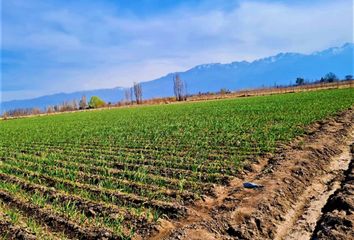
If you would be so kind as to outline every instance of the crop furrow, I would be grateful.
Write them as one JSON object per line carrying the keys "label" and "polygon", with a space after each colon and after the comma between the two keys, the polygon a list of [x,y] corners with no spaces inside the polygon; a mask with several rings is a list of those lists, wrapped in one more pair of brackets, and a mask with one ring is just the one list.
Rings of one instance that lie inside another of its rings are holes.
{"label": "crop furrow", "polygon": [[[80,178],[78,181],[84,181],[87,183],[97,185],[102,180],[111,180],[106,184],[116,183],[116,187],[122,186],[126,191],[133,192],[140,189],[142,193],[148,191],[150,187],[144,188],[145,183],[152,184],[160,191],[150,190],[155,192],[154,196],[158,193],[165,194],[172,197],[177,196],[187,199],[193,198],[193,194],[186,191],[181,191],[177,192],[173,190],[181,190],[181,183],[185,188],[182,189],[190,188],[194,191],[206,190],[212,187],[211,183],[203,182],[198,179],[194,179],[188,176],[184,179],[176,179],[164,176],[160,176],[156,174],[147,173],[144,168],[139,169],[139,171],[134,171],[118,169],[113,169],[102,167],[96,167],[78,163],[66,162],[62,161],[54,162],[48,160],[36,158],[10,159],[6,158],[1,161],[13,164],[20,164],[28,168],[32,168],[32,170],[41,171],[50,174],[60,175],[63,178],[69,178],[73,180]],[[135,187],[129,188],[129,185],[123,185],[122,181],[127,180],[128,179],[135,182],[140,182],[141,188]],[[172,191],[168,190],[161,190],[161,187],[167,187],[173,189]],[[27,165],[23,165],[25,161]]]}
{"label": "crop furrow", "polygon": [[0,199],[8,204],[9,206],[14,207],[21,211],[24,214],[33,218],[49,227],[55,232],[64,232],[68,236],[73,238],[82,239],[100,239],[104,238],[109,239],[121,239],[120,237],[113,234],[106,230],[93,229],[81,226],[76,223],[69,220],[64,217],[57,214],[48,209],[43,209],[29,202],[20,199],[13,196],[7,192],[0,189]]}
{"label": "crop furrow", "polygon": [[[165,150],[157,151],[153,151],[145,149],[139,149],[139,151],[129,151],[132,149],[128,148],[124,149],[124,151],[113,151],[115,150],[103,151],[98,148],[87,149],[89,150],[78,148],[69,149],[62,146],[57,146],[35,147],[32,145],[26,145],[18,151],[25,153],[38,154],[49,152],[55,152],[56,154],[60,153],[64,155],[70,155],[75,157],[96,158],[103,158],[114,160],[119,160],[124,161],[128,159],[132,159],[143,160],[145,159],[153,161],[162,160],[169,160],[178,162],[179,159],[184,159],[185,157],[189,161],[202,162],[206,164],[211,163],[215,161],[220,162],[224,162],[227,157],[225,156],[238,156],[251,157],[255,155],[262,153],[255,149],[253,150],[249,147],[245,149],[238,149],[232,152],[219,152],[215,153],[209,149],[198,149],[194,154],[191,150],[187,151]],[[168,152],[168,154],[164,153]]]}
{"label": "crop furrow", "polygon": [[97,197],[104,200],[109,201],[120,206],[127,206],[151,208],[161,212],[171,217],[177,217],[185,214],[186,209],[180,205],[176,203],[172,203],[164,202],[156,200],[150,200],[147,198],[137,196],[132,194],[128,194],[117,191],[106,189],[104,189],[87,184],[79,183],[53,177],[18,168],[18,167],[11,166],[5,173],[12,174],[19,174],[27,178],[31,179],[36,178],[40,183],[45,185],[48,187],[61,188],[65,187],[67,191],[71,191],[74,193],[80,190],[85,190]]}
{"label": "crop furrow", "polygon": [[37,239],[36,236],[27,231],[27,230],[15,225],[9,221],[0,218],[0,237],[2,237],[8,239],[14,239],[31,240],[35,240]]}
{"label": "crop furrow", "polygon": [[[80,163],[98,166],[122,168],[137,165],[141,165],[149,167],[158,167],[169,168],[173,171],[185,170],[194,172],[195,173],[206,173],[236,175],[238,170],[233,161],[227,160],[222,160],[206,161],[189,159],[171,160],[173,159],[157,160],[148,159],[145,155],[143,158],[128,158],[120,159],[113,156],[108,157],[104,155],[86,157],[80,154],[76,153],[73,155],[61,153],[49,153],[43,152],[39,153],[35,151],[20,150],[21,154],[19,155],[37,156],[37,157],[43,154],[46,158],[55,160],[56,161],[64,161],[68,162],[73,161],[80,161]],[[8,150],[6,154],[0,152],[3,157],[18,157],[19,153],[15,153],[9,154],[10,150]],[[237,155],[238,161],[249,159],[253,157],[253,155]],[[228,156],[223,156],[223,158],[228,158]],[[95,157],[95,161],[91,160]]]}
{"label": "crop furrow", "polygon": [[41,193],[39,194],[44,195],[47,200],[52,202],[56,201],[60,201],[62,203],[69,203],[74,204],[77,209],[83,212],[86,216],[90,217],[99,216],[107,216],[113,219],[117,219],[118,218],[122,219],[127,223],[136,227],[146,227],[146,224],[153,224],[143,216],[134,215],[126,209],[118,207],[115,205],[105,203],[105,204],[84,199],[74,194],[69,195],[61,192],[53,188],[49,188],[42,185],[35,184],[13,176],[0,173],[0,179],[5,182],[7,182],[18,185],[22,190],[32,193]]}

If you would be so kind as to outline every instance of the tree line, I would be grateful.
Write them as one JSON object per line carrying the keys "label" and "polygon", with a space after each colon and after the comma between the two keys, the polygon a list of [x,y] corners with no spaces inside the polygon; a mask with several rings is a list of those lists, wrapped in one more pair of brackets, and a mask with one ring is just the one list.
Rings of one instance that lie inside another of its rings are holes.
{"label": "tree line", "polygon": [[[297,77],[295,82],[297,86],[298,85],[303,85],[317,83],[326,83],[339,82],[340,80],[334,73],[330,72],[328,73],[319,79],[314,81],[305,80],[303,77]],[[350,81],[348,80],[353,80],[353,76],[351,75],[346,75],[344,80]]]}
{"label": "tree line", "polygon": [[[114,106],[131,105],[136,104],[140,104],[144,103],[143,96],[143,91],[141,83],[137,83],[135,82],[132,87],[125,89],[124,94],[124,99],[121,101],[113,105],[113,104],[109,102],[107,103],[98,96],[92,96],[88,102],[84,94],[79,101],[75,100],[70,101],[66,101],[60,104],[52,106],[49,106],[42,110],[39,108],[19,108],[7,111],[2,114],[3,118],[12,117],[17,117],[31,115],[36,115],[46,113],[65,112],[82,110],[91,109]],[[173,90],[175,101],[186,101],[188,96],[187,87],[187,83],[181,78],[179,74],[174,74],[172,78],[173,86]],[[311,81],[301,77],[296,77],[295,85],[302,85],[318,83],[327,83],[338,82],[341,80],[334,73],[330,72],[317,80]],[[217,93],[222,95],[231,93],[231,91],[225,88],[221,88]],[[353,75],[346,75],[344,80],[353,80]],[[197,95],[204,95],[201,92]],[[208,92],[205,95],[212,94]],[[291,84],[287,86],[295,86]],[[278,87],[275,83],[275,87]]]}
{"label": "tree line", "polygon": [[[31,115],[36,115],[46,113],[66,112],[82,110],[99,108],[113,106],[117,106],[135,104],[143,104],[143,92],[141,83],[134,82],[133,86],[129,88],[125,89],[123,102],[119,102],[115,105],[113,105],[109,102],[107,103],[98,96],[92,96],[88,102],[85,94],[81,97],[80,101],[75,100],[62,102],[63,103],[52,106],[47,106],[43,111],[39,108],[18,108],[11,110],[9,110],[3,113],[3,118],[13,117],[17,117]],[[187,100],[187,87],[186,83],[182,80],[178,74],[173,75],[173,88],[176,100],[177,101],[183,101]]]}

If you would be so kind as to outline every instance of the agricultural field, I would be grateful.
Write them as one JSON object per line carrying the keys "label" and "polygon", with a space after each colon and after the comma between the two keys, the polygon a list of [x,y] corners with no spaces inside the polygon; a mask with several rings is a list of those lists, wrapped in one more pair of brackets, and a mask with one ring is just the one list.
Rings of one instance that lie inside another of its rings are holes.
{"label": "agricultural field", "polygon": [[330,117],[353,106],[354,102],[354,89],[339,89],[278,95],[153,106],[147,106],[54,115],[4,121],[0,121],[0,231],[4,239],[21,236],[25,239],[115,239],[146,238],[153,234],[162,222],[185,218],[188,214],[187,207],[207,197],[216,197],[215,187],[228,185],[242,170],[257,158],[276,152],[278,147],[305,133],[307,126],[316,121]]}

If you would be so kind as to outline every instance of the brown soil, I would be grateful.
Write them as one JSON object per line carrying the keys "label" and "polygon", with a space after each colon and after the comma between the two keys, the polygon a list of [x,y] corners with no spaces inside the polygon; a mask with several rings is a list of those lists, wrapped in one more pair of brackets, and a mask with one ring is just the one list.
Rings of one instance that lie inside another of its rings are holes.
{"label": "brown soil", "polygon": [[[351,185],[341,183],[351,160],[351,156],[349,146],[354,142],[354,112],[352,108],[328,120],[317,122],[307,129],[307,134],[296,139],[290,144],[279,148],[273,156],[267,158],[255,159],[254,163],[249,164],[238,178],[233,178],[228,186],[215,186],[215,197],[205,197],[201,200],[187,207],[187,216],[183,218],[169,221],[163,220],[153,235],[146,237],[148,239],[310,239],[316,236],[325,236],[321,239],[338,239],[327,234],[328,223],[333,231],[345,233],[343,229],[351,218],[350,224],[353,224],[353,173],[346,178]],[[254,182],[265,186],[260,189],[246,189],[241,185],[246,181]],[[348,204],[350,209],[333,209],[326,204],[330,198],[334,205]],[[325,211],[323,215],[321,210],[324,206]],[[344,189],[339,194],[338,188]],[[337,197],[330,197],[337,192]]]}
{"label": "brown soil", "polygon": [[39,207],[30,203],[14,197],[8,193],[1,190],[0,193],[0,199],[7,203],[10,206],[18,209],[24,214],[44,223],[54,232],[64,232],[68,237],[76,239],[94,240],[95,239],[104,239],[109,240],[120,239],[120,237],[115,235],[109,231],[102,228],[98,229],[90,228],[86,227],[82,227],[76,223],[69,220],[64,217],[57,214],[47,209]]}
{"label": "brown soil", "polygon": [[348,169],[345,173],[345,177],[342,182],[341,186],[330,198],[322,210],[322,217],[318,222],[316,228],[312,237],[314,239],[344,239],[354,239],[354,172],[354,143],[351,148],[352,158],[350,165]]}
{"label": "brown soil", "polygon": [[124,193],[112,190],[106,189],[102,189],[98,187],[87,184],[75,182],[75,183],[70,181],[44,175],[38,175],[40,174],[18,168],[16,167],[12,167],[12,169],[25,174],[29,176],[34,176],[38,177],[45,182],[48,187],[55,187],[58,182],[65,185],[66,188],[71,189],[79,188],[88,191],[92,194],[99,196],[103,195],[107,196],[111,198],[114,197],[116,201],[115,203],[119,205],[126,205],[136,207],[142,206],[147,208],[151,208],[159,211],[164,214],[170,218],[174,218],[179,217],[186,214],[186,208],[176,202],[175,203],[167,202],[156,200],[150,200],[146,197],[142,197],[132,194]]}
{"label": "brown soil", "polygon": [[24,229],[18,226],[13,225],[12,223],[5,220],[0,219],[0,237],[3,237],[7,239],[29,240],[35,240],[36,238],[35,236],[28,232]]}
{"label": "brown soil", "polygon": [[124,221],[139,228],[139,230],[145,230],[144,233],[146,233],[152,223],[145,218],[141,216],[132,215],[128,210],[120,208],[118,206],[111,204],[103,204],[98,202],[87,200],[75,195],[68,195],[60,191],[58,191],[53,188],[48,188],[44,186],[31,183],[19,178],[0,173],[0,180],[6,182],[16,184],[24,190],[28,192],[35,193],[39,192],[47,197],[47,201],[52,201],[70,202],[71,204],[75,204],[76,208],[84,213],[87,217],[98,216],[107,216],[112,219],[116,219],[117,217],[124,216]]}

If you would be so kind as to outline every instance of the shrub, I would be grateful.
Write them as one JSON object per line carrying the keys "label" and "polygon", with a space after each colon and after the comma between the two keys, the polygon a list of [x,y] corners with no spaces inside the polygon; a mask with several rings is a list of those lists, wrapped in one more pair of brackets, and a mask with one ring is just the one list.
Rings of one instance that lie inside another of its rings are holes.
{"label": "shrub", "polygon": [[89,108],[99,108],[104,106],[105,104],[105,103],[102,99],[97,96],[92,96],[89,102]]}

